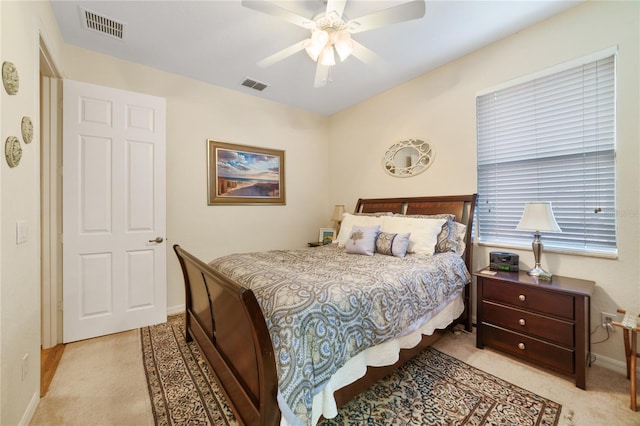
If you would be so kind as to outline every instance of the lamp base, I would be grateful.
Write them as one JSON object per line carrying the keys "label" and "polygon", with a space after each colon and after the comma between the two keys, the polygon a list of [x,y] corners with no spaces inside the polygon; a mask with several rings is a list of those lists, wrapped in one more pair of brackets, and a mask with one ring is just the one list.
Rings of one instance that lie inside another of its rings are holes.
{"label": "lamp base", "polygon": [[552,274],[543,270],[540,266],[536,266],[528,272],[528,275],[535,277],[542,281],[549,281],[549,283],[552,279]]}

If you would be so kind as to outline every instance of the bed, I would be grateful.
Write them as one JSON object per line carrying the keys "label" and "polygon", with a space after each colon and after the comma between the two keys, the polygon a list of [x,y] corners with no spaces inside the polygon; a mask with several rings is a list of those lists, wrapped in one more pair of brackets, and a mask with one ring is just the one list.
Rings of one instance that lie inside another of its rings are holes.
{"label": "bed", "polygon": [[[476,194],[455,196],[359,199],[353,214],[346,214],[337,243],[324,247],[230,255],[205,263],[176,244],[174,248],[182,269],[186,292],[186,339],[195,341],[211,368],[237,419],[246,425],[268,425],[315,424],[320,416],[333,417],[338,408],[435,342],[445,328],[461,323],[467,331],[471,330],[469,275],[472,257],[471,226],[475,209]],[[459,230],[457,250],[446,249],[432,256],[420,256],[419,241],[405,242],[408,255],[393,253],[376,237],[376,252],[369,256],[352,253],[364,229],[366,237],[372,227],[377,230],[377,236],[391,237],[397,243],[402,235],[408,241],[411,235],[388,224],[418,223],[431,229],[439,226],[438,240],[453,225]],[[414,286],[419,295],[411,300],[407,295]],[[422,285],[408,284],[417,278]],[[295,315],[308,315],[300,321]]]}

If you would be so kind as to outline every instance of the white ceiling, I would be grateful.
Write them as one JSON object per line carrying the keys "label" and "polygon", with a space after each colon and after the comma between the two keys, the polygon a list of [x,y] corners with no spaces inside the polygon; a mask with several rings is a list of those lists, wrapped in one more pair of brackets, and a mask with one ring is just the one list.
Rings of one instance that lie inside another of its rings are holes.
{"label": "white ceiling", "polygon": [[[112,56],[325,115],[330,115],[375,95],[574,6],[582,0],[560,1],[488,1],[427,1],[425,18],[391,25],[353,35],[353,39],[375,52],[378,58],[375,63],[367,65],[352,57],[331,68],[330,83],[321,88],[313,88],[316,64],[302,51],[267,68],[257,67],[256,62],[309,36],[309,32],[293,24],[244,7],[239,0],[191,1],[178,0],[96,1],[52,0],[52,6],[65,42]],[[81,7],[124,24],[124,38],[120,40],[85,28],[82,21]],[[343,13],[349,18],[356,18],[397,5],[405,0],[349,0]],[[323,0],[309,1],[276,1],[279,5],[303,16],[311,18],[325,7]],[[240,85],[247,77],[268,85],[262,93]]]}

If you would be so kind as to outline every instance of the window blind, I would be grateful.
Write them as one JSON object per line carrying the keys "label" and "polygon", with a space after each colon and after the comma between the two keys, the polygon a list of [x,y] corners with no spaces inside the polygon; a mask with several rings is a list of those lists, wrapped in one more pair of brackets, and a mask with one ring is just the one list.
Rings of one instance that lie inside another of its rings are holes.
{"label": "window blind", "polygon": [[554,213],[562,233],[542,233],[545,248],[567,249],[573,251],[615,253],[617,249],[616,236],[615,169],[615,54],[598,60],[478,96],[476,100],[478,153],[478,202],[477,211],[479,241],[488,243],[531,244],[531,232],[515,230],[527,201],[551,201]]}

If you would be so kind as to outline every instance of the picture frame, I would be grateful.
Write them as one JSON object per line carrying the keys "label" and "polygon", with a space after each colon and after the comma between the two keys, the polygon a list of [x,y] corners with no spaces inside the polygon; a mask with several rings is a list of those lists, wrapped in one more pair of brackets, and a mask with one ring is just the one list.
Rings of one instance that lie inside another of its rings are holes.
{"label": "picture frame", "polygon": [[285,190],[285,151],[279,150],[227,143],[208,139],[207,143],[208,171],[208,205],[286,205]]}
{"label": "picture frame", "polygon": [[318,241],[321,243],[325,244],[329,244],[333,242],[336,238],[336,229],[332,228],[320,228]]}

